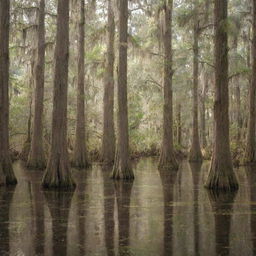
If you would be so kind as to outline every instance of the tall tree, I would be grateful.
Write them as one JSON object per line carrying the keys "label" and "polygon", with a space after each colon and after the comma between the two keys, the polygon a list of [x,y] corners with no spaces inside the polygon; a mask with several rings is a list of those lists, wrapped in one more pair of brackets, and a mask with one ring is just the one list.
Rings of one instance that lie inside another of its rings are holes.
{"label": "tall tree", "polygon": [[28,159],[27,166],[31,168],[42,169],[46,167],[46,162],[43,145],[43,122],[44,96],[44,81],[45,59],[45,0],[40,0],[39,11],[38,33],[37,50],[37,54],[35,70],[35,95],[34,106],[33,127],[31,145],[29,154]]}
{"label": "tall tree", "polygon": [[13,171],[12,164],[10,156],[9,141],[9,37],[10,15],[10,0],[1,0],[0,3],[0,177],[0,183],[11,184],[16,184],[17,182],[16,178]]}
{"label": "tall tree", "polygon": [[194,20],[193,35],[194,39],[193,50],[193,126],[192,143],[189,155],[189,161],[194,162],[201,162],[203,159],[200,144],[199,138],[198,121],[198,92],[199,70],[199,41],[200,31],[198,15],[198,1],[194,0]]}
{"label": "tall tree", "polygon": [[251,163],[256,162],[256,151],[255,146],[256,148],[255,135],[255,112],[256,114],[255,107],[256,83],[256,1],[252,0],[253,4],[253,34],[251,52],[252,50],[252,77],[250,82],[249,95],[249,117],[247,129],[247,138],[245,155],[244,160],[245,163]]}
{"label": "tall tree", "polygon": [[45,188],[71,189],[74,188],[75,184],[71,176],[71,172],[68,153],[67,140],[67,103],[68,81],[69,46],[69,0],[58,0],[57,15],[57,35],[55,53],[55,63],[54,86],[53,108],[52,119],[52,129],[51,150],[46,170],[42,183]]}
{"label": "tall tree", "polygon": [[172,84],[173,71],[172,68],[172,18],[173,0],[165,0],[164,5],[164,17],[163,34],[164,56],[164,96],[163,119],[163,131],[162,148],[159,163],[159,169],[178,169],[178,164],[174,154],[173,135],[173,117]]}
{"label": "tall tree", "polygon": [[226,26],[228,15],[228,0],[215,0],[214,16],[215,18],[215,89],[214,112],[214,143],[215,141],[208,179],[206,183],[206,187],[213,190],[222,190],[229,191],[238,189],[238,183],[233,168],[231,157],[229,137],[229,102],[228,79],[228,38]]}
{"label": "tall tree", "polygon": [[202,147],[205,148],[207,147],[207,141],[206,136],[207,138],[206,125],[206,101],[207,93],[209,85],[209,76],[207,71],[204,71],[202,82],[202,91],[200,95],[200,123],[201,139]]}
{"label": "tall tree", "polygon": [[104,101],[103,128],[102,151],[102,157],[103,163],[108,165],[113,164],[115,155],[115,142],[114,119],[114,62],[115,56],[114,51],[115,29],[115,21],[114,16],[113,5],[112,0],[108,0],[108,33],[107,56],[104,81]]}
{"label": "tall tree", "polygon": [[117,179],[133,179],[134,176],[130,160],[129,145],[128,120],[127,92],[127,54],[128,44],[127,40],[128,34],[127,32],[128,28],[128,0],[119,0],[119,53],[118,76],[118,136],[117,151],[116,155],[113,169],[112,174],[112,178]]}
{"label": "tall tree", "polygon": [[76,128],[76,133],[75,140],[74,153],[72,163],[74,167],[82,168],[86,168],[90,166],[88,156],[86,144],[85,127],[85,94],[84,89],[85,67],[85,46],[84,48],[85,40],[84,41],[85,33],[85,0],[80,0],[80,16],[79,31],[78,54],[78,73],[77,96],[77,105]]}

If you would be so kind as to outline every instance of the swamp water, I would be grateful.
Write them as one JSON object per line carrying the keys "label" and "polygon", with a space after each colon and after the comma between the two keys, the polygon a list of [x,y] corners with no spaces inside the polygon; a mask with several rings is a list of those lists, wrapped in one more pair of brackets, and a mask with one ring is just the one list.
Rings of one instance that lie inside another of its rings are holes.
{"label": "swamp water", "polygon": [[45,192],[41,190],[40,183],[43,172],[26,170],[19,161],[15,163],[14,167],[19,183],[16,187],[0,187],[0,255],[30,256],[39,255],[51,256],[102,255],[135,255],[156,256],[160,255],[199,256],[231,255],[244,256],[256,255],[256,167],[242,168],[236,170],[240,185],[240,189],[236,194],[222,195],[211,194],[204,189],[203,185],[206,178],[209,163],[205,162],[202,166],[183,161],[177,173],[159,173],[156,160],[152,158],[145,158],[134,164],[135,178],[134,182],[112,182],[107,171],[102,171],[100,165],[94,165],[91,170],[73,172],[77,185],[75,192]]}

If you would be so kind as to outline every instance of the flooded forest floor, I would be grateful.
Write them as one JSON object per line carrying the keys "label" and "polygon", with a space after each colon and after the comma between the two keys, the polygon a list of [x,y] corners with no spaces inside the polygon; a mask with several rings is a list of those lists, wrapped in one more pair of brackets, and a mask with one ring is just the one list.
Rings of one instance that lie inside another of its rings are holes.
{"label": "flooded forest floor", "polygon": [[42,190],[40,184],[43,173],[39,171],[28,171],[20,161],[15,162],[14,169],[19,182],[16,187],[0,187],[0,255],[22,255],[27,256],[41,255],[50,256],[59,255],[63,256],[90,255],[145,255],[149,256],[164,255],[207,255],[211,256],[220,255],[256,255],[256,173],[253,167],[242,167],[236,170],[240,185],[239,191],[235,194],[211,194],[203,186],[207,175],[209,162],[205,162],[201,165],[182,162],[178,172],[172,173],[160,173],[157,168],[157,160],[153,158],[143,158],[134,163],[135,177],[134,182],[116,182],[110,179],[108,171],[102,171],[101,166],[96,164],[91,169],[82,171],[73,170],[73,174],[77,184],[75,192],[48,192]]}

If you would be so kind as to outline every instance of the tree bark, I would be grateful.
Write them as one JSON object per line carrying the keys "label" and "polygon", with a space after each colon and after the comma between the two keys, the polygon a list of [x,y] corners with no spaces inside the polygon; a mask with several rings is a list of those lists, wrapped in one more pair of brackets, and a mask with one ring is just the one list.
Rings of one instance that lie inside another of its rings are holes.
{"label": "tree bark", "polygon": [[54,86],[53,111],[52,118],[52,129],[51,150],[49,159],[42,183],[44,188],[53,189],[64,189],[69,190],[74,188],[75,184],[71,176],[71,170],[69,160],[67,142],[67,103],[68,81],[69,44],[69,0],[58,0],[57,17],[57,35],[55,53],[55,63]]}
{"label": "tree bark", "polygon": [[202,93],[200,99],[201,97],[201,111],[200,115],[201,129],[201,139],[202,147],[205,148],[207,147],[207,141],[206,137],[207,133],[206,128],[206,105],[205,107],[206,97],[209,85],[209,76],[207,72],[205,72],[203,82],[203,86]]}
{"label": "tree bark", "polygon": [[189,154],[189,161],[192,162],[202,162],[203,159],[200,144],[199,138],[198,123],[198,87],[199,65],[199,32],[200,34],[199,27],[199,23],[197,11],[197,1],[195,1],[194,8],[194,13],[195,17],[194,20],[194,26],[193,33],[194,37],[193,54],[193,126],[192,143],[191,148]]}
{"label": "tree bark", "polygon": [[177,144],[180,146],[182,146],[182,127],[181,114],[181,110],[182,108],[180,103],[178,103],[177,106],[177,118],[176,116],[177,120]]}
{"label": "tree bark", "polygon": [[115,57],[114,52],[115,28],[115,24],[112,0],[108,0],[108,38],[107,53],[107,57],[104,81],[104,112],[103,129],[102,152],[102,156],[103,164],[109,165],[114,163],[115,151],[115,142],[114,119],[114,61]]}
{"label": "tree bark", "polygon": [[133,179],[134,176],[130,160],[129,145],[128,119],[127,93],[127,52],[128,44],[127,40],[128,18],[128,0],[120,0],[119,5],[119,54],[118,77],[118,137],[117,150],[114,164],[112,174],[112,178],[117,179]]}
{"label": "tree bark", "polygon": [[233,168],[231,157],[229,137],[229,102],[228,79],[228,39],[226,26],[228,15],[228,0],[214,0],[215,6],[214,12],[215,20],[215,89],[214,112],[214,136],[215,140],[212,159],[210,167],[209,174],[206,184],[206,188],[214,190],[221,190],[230,191],[238,189],[238,183]]}
{"label": "tree bark", "polygon": [[234,90],[235,90],[234,94],[235,98],[235,103],[236,111],[235,115],[236,119],[237,133],[236,137],[237,145],[239,145],[241,137],[242,126],[243,122],[241,112],[241,96],[239,82],[239,78],[236,78],[234,81],[234,86],[235,86]]}
{"label": "tree bark", "polygon": [[172,65],[172,16],[173,0],[165,0],[164,10],[165,18],[165,24],[163,34],[164,56],[164,96],[163,119],[163,129],[162,148],[158,167],[161,169],[168,169],[166,170],[174,169],[178,169],[178,164],[174,154],[173,137],[173,117],[172,84],[172,78],[173,74]]}
{"label": "tree bark", "polygon": [[40,0],[39,13],[38,33],[37,52],[37,56],[35,70],[35,99],[34,106],[33,127],[31,145],[29,154],[28,158],[27,167],[35,169],[42,169],[46,167],[46,162],[43,145],[43,121],[44,99],[44,81],[45,59],[45,21],[44,23],[45,15],[45,0]]}
{"label": "tree bark", "polygon": [[76,133],[75,140],[74,153],[72,163],[73,166],[79,168],[88,168],[90,165],[88,158],[87,148],[86,144],[85,125],[85,93],[84,88],[85,80],[84,82],[85,74],[85,49],[84,45],[85,43],[84,39],[85,35],[85,1],[81,0],[80,15],[79,33],[78,58],[78,73],[77,96],[77,105],[76,128]]}
{"label": "tree bark", "polygon": [[0,185],[16,184],[17,182],[16,178],[13,171],[11,159],[10,155],[9,142],[9,38],[10,16],[10,0],[1,0],[0,3]]}
{"label": "tree bark", "polygon": [[256,147],[255,138],[255,113],[256,113],[255,109],[256,81],[256,0],[253,0],[253,32],[252,47],[251,52],[252,50],[252,77],[250,82],[249,95],[249,117],[247,129],[247,139],[244,160],[245,163],[252,163],[256,162],[256,156],[255,145]]}

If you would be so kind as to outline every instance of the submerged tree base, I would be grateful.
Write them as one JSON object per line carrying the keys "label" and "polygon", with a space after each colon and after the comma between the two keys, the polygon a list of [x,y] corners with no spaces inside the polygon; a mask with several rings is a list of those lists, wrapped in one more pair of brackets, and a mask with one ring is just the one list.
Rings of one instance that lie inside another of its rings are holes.
{"label": "submerged tree base", "polygon": [[120,158],[118,153],[116,153],[116,158],[110,178],[111,177],[112,179],[121,180],[132,180],[134,179],[134,175],[132,167],[129,159],[128,159],[122,163],[121,159]]}
{"label": "submerged tree base", "polygon": [[171,153],[167,155],[166,153],[162,151],[160,157],[158,167],[158,169],[163,171],[174,170],[178,170],[179,166],[177,161],[174,155],[174,153]]}
{"label": "submerged tree base", "polygon": [[27,168],[30,169],[42,170],[46,168],[46,161],[44,157],[35,159],[31,159],[30,156],[27,163]]}
{"label": "submerged tree base", "polygon": [[53,160],[51,159],[48,164],[42,183],[43,188],[51,190],[57,190],[55,189],[62,190],[67,190],[71,191],[75,189],[76,185],[71,175],[70,171],[70,167],[67,159],[63,161],[57,160]]}
{"label": "submerged tree base", "polygon": [[80,157],[73,157],[72,161],[71,162],[72,167],[80,169],[86,169],[91,167],[92,166],[90,162],[88,161],[87,157],[83,156],[78,156]]}
{"label": "submerged tree base", "polygon": [[218,165],[215,163],[211,163],[211,165],[208,178],[207,179],[205,186],[207,189],[219,191],[224,191],[226,192],[238,190],[239,186],[238,183],[237,178],[233,170],[232,166],[222,165]]}
{"label": "submerged tree base", "polygon": [[202,162],[203,160],[203,158],[201,150],[199,149],[196,150],[192,148],[189,153],[189,162]]}
{"label": "submerged tree base", "polygon": [[254,150],[249,151],[251,152],[246,151],[245,154],[243,161],[243,164],[246,165],[256,164],[256,158]]}
{"label": "submerged tree base", "polygon": [[10,157],[7,157],[7,159],[3,159],[2,162],[1,167],[2,165],[2,173],[4,174],[5,182],[6,185],[15,185],[17,184],[17,180],[14,173],[11,160]]}
{"label": "submerged tree base", "polygon": [[20,159],[26,162],[27,162],[28,158],[31,145],[31,143],[27,141],[26,141],[23,146],[22,150],[19,156]]}

